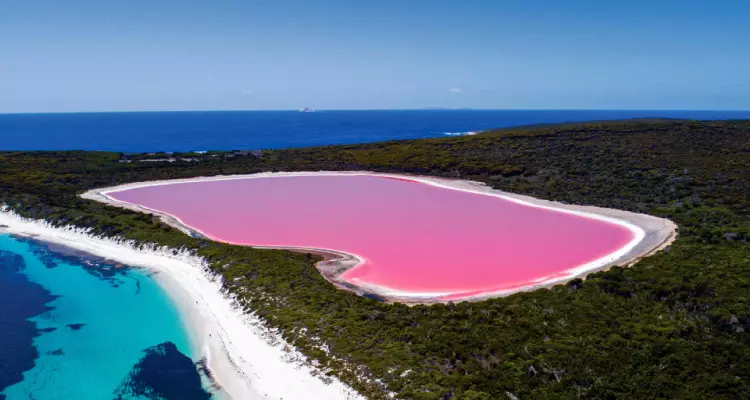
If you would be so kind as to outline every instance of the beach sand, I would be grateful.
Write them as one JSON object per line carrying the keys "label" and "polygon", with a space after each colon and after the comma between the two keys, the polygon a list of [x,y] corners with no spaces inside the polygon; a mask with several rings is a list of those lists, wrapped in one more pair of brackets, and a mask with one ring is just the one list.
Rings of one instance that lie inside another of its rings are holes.
{"label": "beach sand", "polygon": [[24,219],[4,209],[0,214],[0,232],[28,237],[85,252],[119,263],[146,268],[154,272],[154,278],[166,291],[177,305],[191,339],[201,357],[205,357],[213,378],[221,388],[220,397],[234,400],[328,399],[358,400],[363,398],[352,389],[337,380],[326,377],[327,382],[320,378],[321,371],[305,363],[304,358],[274,332],[268,330],[256,316],[244,312],[221,289],[221,282],[209,272],[205,260],[185,252],[177,252],[167,248],[138,249],[132,243],[92,236],[85,230],[70,227],[64,228],[51,227],[47,222]]}

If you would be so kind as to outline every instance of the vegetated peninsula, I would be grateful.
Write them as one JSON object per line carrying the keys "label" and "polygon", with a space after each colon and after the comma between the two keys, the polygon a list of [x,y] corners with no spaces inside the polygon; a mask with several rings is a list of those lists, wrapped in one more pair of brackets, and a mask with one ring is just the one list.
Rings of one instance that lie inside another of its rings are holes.
{"label": "vegetated peninsula", "polygon": [[[214,273],[222,276],[225,288],[245,307],[326,372],[342,380],[369,398],[439,399],[568,398],[750,398],[750,312],[746,299],[750,286],[750,209],[750,121],[633,120],[516,128],[463,137],[260,152],[191,153],[163,155],[130,155],[90,152],[0,153],[0,201],[24,217],[46,220],[58,226],[90,227],[95,233],[189,250],[206,259]],[[154,216],[79,198],[87,190],[132,182],[275,171],[362,170],[456,178],[483,182],[493,188],[547,200],[625,210],[669,219],[679,225],[679,236],[668,248],[628,268],[616,267],[553,287],[483,301],[411,306],[381,302],[337,289],[314,269],[318,256],[224,244],[183,234]]]}

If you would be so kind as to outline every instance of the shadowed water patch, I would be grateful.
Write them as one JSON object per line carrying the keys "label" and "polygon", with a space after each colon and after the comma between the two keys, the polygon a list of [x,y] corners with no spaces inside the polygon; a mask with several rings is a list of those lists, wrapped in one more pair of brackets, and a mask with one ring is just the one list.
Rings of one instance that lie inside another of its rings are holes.
{"label": "shadowed water patch", "polygon": [[[45,329],[37,329],[37,324],[28,319],[47,312],[53,308],[47,305],[56,298],[40,285],[31,281],[22,273],[25,268],[25,263],[21,256],[8,251],[0,250],[0,305],[13,305],[9,307],[0,307],[0,364],[0,391],[18,382],[22,381],[24,372],[33,368],[39,353],[34,344],[34,337],[49,331]],[[1,393],[0,399],[6,398]]]}
{"label": "shadowed water patch", "polygon": [[124,400],[141,397],[156,400],[195,400],[210,399],[211,395],[203,389],[200,375],[197,365],[193,363],[191,359],[179,351],[174,343],[166,342],[144,350],[145,355],[133,368],[125,380],[116,391],[114,400]]}
{"label": "shadowed water patch", "polygon": [[54,268],[62,264],[77,266],[93,276],[107,282],[115,288],[124,283],[123,279],[128,278],[127,272],[130,267],[115,262],[111,262],[105,258],[96,256],[67,247],[50,243],[41,242],[27,238],[17,237],[15,239],[21,242],[27,243],[31,252],[48,268]]}
{"label": "shadowed water patch", "polygon": [[68,324],[65,326],[69,328],[72,330],[77,331],[84,327],[87,324],[83,323],[75,323],[73,324]]}

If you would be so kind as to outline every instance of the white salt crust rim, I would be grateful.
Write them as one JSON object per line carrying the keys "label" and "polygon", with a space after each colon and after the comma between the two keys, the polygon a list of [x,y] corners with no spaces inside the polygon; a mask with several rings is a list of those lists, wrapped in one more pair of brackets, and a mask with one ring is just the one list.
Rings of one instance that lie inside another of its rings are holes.
{"label": "white salt crust rim", "polygon": [[[230,244],[247,246],[247,244],[223,240],[208,234],[186,223],[176,216],[165,212],[140,205],[119,200],[109,195],[118,192],[145,187],[216,181],[315,176],[368,176],[403,179],[445,189],[498,198],[525,206],[578,216],[617,225],[626,228],[632,233],[633,237],[629,242],[615,251],[597,259],[571,268],[554,275],[536,278],[525,285],[503,290],[484,290],[464,298],[499,296],[563,282],[591,271],[599,270],[620,260],[645,239],[646,233],[642,228],[628,221],[610,216],[528,201],[496,191],[488,191],[486,186],[471,181],[458,181],[458,183],[471,184],[477,188],[457,186],[455,182],[436,178],[417,176],[363,172],[335,172],[322,171],[318,172],[283,172],[242,175],[219,176],[131,183],[94,191],[105,197],[110,203],[130,205],[172,218],[180,224],[213,240]],[[405,291],[381,285],[373,285],[356,278],[349,282],[383,295],[406,299],[430,299],[465,294],[467,291]],[[252,247],[319,251],[337,254],[346,254],[358,260],[358,264],[353,269],[359,268],[366,261],[363,256],[335,249],[311,247],[258,244],[253,244]],[[87,192],[86,198],[93,198]]]}

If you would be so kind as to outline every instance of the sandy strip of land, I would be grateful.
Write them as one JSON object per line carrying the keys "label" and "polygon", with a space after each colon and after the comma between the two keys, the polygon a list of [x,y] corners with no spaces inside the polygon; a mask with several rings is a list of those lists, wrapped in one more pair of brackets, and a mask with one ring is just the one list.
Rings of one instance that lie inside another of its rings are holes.
{"label": "sandy strip of land", "polygon": [[[541,277],[525,286],[508,290],[483,292],[461,298],[461,300],[479,300],[556,285],[578,277],[583,277],[592,272],[604,270],[615,265],[631,265],[642,258],[666,247],[677,237],[677,226],[669,220],[648,215],[619,210],[590,206],[565,204],[492,189],[481,182],[402,174],[377,173],[366,171],[352,171],[340,172],[318,171],[314,172],[274,172],[243,175],[215,176],[170,180],[139,182],[92,190],[84,193],[81,197],[106,203],[115,206],[157,215],[168,224],[189,234],[202,236],[217,240],[186,224],[176,217],[170,214],[113,199],[108,193],[141,187],[196,182],[277,177],[304,176],[366,175],[411,180],[438,187],[482,195],[492,196],[528,206],[556,211],[604,221],[625,227],[633,233],[633,239],[625,246],[599,259],[570,269],[563,274],[552,277]],[[342,272],[361,264],[362,255],[349,254],[333,249],[318,249],[272,246],[276,248],[300,251],[311,251],[328,255],[327,260],[317,265],[327,279],[339,287],[365,295],[373,295],[388,301],[415,303],[444,302],[439,298],[453,294],[432,292],[421,293],[407,292],[386,287],[348,282],[339,277]]]}
{"label": "sandy strip of land", "polygon": [[304,358],[274,332],[264,327],[258,318],[243,311],[232,299],[222,292],[221,282],[208,271],[206,261],[188,253],[166,248],[138,248],[129,242],[92,236],[87,231],[72,227],[62,228],[52,227],[47,222],[29,220],[3,209],[0,213],[0,232],[33,238],[89,253],[116,262],[145,268],[155,272],[154,277],[175,302],[183,319],[196,352],[206,360],[214,381],[221,387],[220,397],[236,400],[255,399],[335,399],[358,400],[363,398],[341,382],[327,378],[327,382],[320,378],[320,371],[304,362]]}

